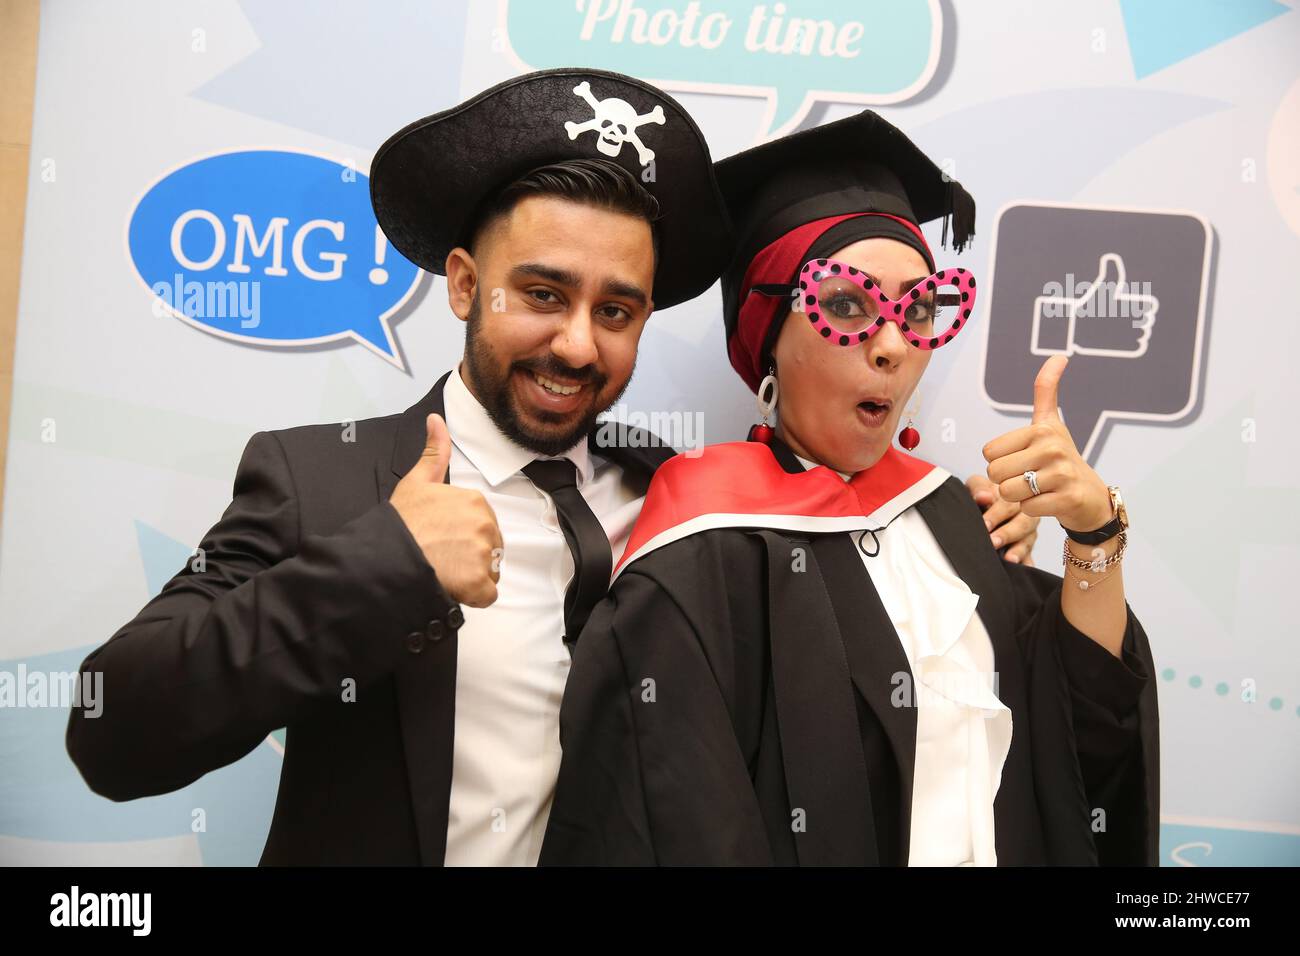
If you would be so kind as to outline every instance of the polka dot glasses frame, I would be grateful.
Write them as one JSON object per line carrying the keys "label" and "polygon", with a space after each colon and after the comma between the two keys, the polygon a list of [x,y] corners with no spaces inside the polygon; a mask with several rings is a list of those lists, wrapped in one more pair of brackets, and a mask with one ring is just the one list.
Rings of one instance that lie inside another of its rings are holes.
{"label": "polka dot glasses frame", "polygon": [[800,271],[797,286],[756,286],[751,290],[770,295],[788,295],[794,299],[793,312],[805,314],[815,330],[831,344],[848,347],[864,342],[889,321],[895,323],[911,345],[922,350],[937,349],[948,343],[969,323],[976,300],[975,278],[963,268],[946,269],[918,281],[898,299],[888,298],[874,279],[855,267],[832,259],[818,259],[807,262]]}

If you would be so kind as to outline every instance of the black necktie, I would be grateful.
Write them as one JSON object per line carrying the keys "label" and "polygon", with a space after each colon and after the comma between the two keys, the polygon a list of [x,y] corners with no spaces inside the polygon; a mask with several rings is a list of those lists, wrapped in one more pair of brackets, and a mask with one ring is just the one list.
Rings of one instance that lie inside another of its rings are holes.
{"label": "black necktie", "polygon": [[607,534],[576,487],[576,466],[567,459],[536,460],[521,470],[538,488],[550,494],[556,506],[561,526],[574,561],[574,576],[566,593],[564,609],[565,643],[572,648],[593,608],[606,595],[612,570],[612,554]]}

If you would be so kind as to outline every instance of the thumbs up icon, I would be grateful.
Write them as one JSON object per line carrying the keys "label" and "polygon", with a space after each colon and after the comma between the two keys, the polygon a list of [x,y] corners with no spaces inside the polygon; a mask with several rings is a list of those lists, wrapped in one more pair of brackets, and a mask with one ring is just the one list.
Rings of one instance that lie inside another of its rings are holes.
{"label": "thumbs up icon", "polygon": [[1041,356],[1078,354],[1138,358],[1145,355],[1159,306],[1158,298],[1148,293],[1136,292],[1129,288],[1123,259],[1116,252],[1101,255],[1096,280],[1074,287],[1072,274],[1067,277],[1071,288],[1035,298],[1031,337],[1031,352]]}

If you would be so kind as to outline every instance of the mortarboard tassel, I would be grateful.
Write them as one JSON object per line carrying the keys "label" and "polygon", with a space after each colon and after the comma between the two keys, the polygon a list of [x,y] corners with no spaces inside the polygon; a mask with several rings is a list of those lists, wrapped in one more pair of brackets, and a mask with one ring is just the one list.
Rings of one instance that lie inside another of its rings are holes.
{"label": "mortarboard tassel", "polygon": [[976,206],[973,198],[956,180],[948,180],[946,185],[947,199],[947,212],[944,219],[941,243],[947,247],[949,224],[951,220],[953,235],[953,248],[959,253],[963,251],[974,235]]}
{"label": "mortarboard tassel", "polygon": [[941,244],[944,248],[948,248],[948,236],[953,204],[953,181],[947,180],[945,186],[945,201],[944,205],[945,211],[942,224],[941,239]]}

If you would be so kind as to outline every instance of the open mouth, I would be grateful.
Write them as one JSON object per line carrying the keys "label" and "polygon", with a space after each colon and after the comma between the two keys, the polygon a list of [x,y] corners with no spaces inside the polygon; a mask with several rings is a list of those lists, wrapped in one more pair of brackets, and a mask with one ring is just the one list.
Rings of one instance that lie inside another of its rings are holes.
{"label": "open mouth", "polygon": [[543,376],[535,372],[531,373],[536,382],[547,391],[553,394],[562,396],[575,394],[581,390],[582,384],[572,385],[566,385],[553,379]]}
{"label": "open mouth", "polygon": [[517,368],[516,374],[522,390],[520,394],[527,406],[540,413],[566,415],[577,411],[588,399],[588,383],[579,383],[567,382],[541,374],[531,369]]}
{"label": "open mouth", "polygon": [[867,400],[859,403],[857,407],[860,417],[864,423],[870,427],[878,427],[884,424],[888,417],[893,402],[883,399]]}

